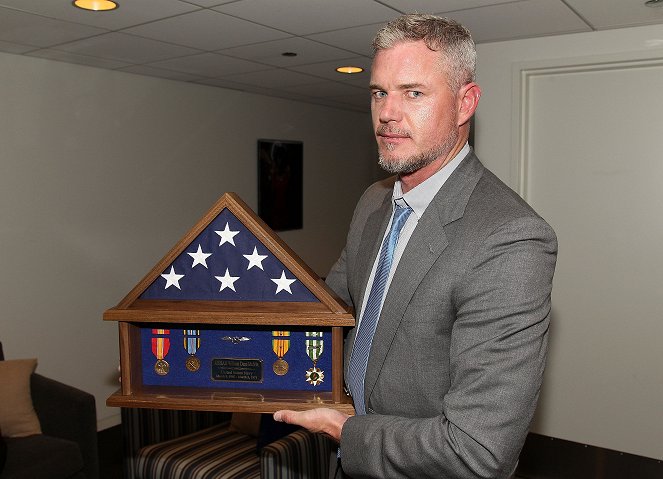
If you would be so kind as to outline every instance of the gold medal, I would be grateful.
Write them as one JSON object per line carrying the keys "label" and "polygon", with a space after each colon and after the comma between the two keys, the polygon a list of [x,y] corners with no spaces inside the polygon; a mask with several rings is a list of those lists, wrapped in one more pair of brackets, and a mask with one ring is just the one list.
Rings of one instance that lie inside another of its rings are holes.
{"label": "gold medal", "polygon": [[185,362],[186,369],[191,372],[197,372],[200,368],[200,360],[195,355],[195,354],[200,346],[200,330],[183,330],[183,344],[189,355]]}
{"label": "gold medal", "polygon": [[283,359],[278,359],[273,365],[273,370],[276,375],[281,376],[285,375],[288,371],[289,367],[288,363]]}
{"label": "gold medal", "polygon": [[273,335],[272,344],[273,350],[277,357],[278,358],[273,365],[273,370],[276,375],[283,376],[289,371],[289,365],[282,357],[288,352],[290,344],[290,331],[272,331],[272,337]]}
{"label": "gold medal", "polygon": [[164,376],[168,374],[169,370],[169,364],[166,360],[162,359],[159,359],[156,363],[154,367],[155,372],[160,376]]}
{"label": "gold medal", "polygon": [[196,356],[190,355],[192,356],[187,357],[185,364],[187,370],[191,372],[195,372],[199,370],[200,368],[200,361]]}

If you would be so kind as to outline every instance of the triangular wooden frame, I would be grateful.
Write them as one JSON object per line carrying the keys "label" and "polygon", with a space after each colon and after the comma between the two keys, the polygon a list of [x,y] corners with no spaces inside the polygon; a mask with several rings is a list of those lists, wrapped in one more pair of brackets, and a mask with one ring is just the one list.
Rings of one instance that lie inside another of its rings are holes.
{"label": "triangular wooden frame", "polygon": [[[224,324],[272,324],[297,325],[352,326],[354,321],[350,310],[302,260],[234,193],[225,193],[203,217],[186,234],[118,304],[104,313],[104,320],[178,323],[185,322]],[[321,303],[265,302],[140,300],[140,296],[216,217],[226,208],[278,259],[301,281]]]}
{"label": "triangular wooden frame", "polygon": [[[351,401],[343,392],[343,327],[355,326],[352,312],[300,258],[234,193],[225,193],[212,207],[116,306],[104,312],[103,320],[118,322],[120,346],[121,389],[108,398],[107,406],[218,411],[236,411],[270,413],[280,409],[301,410],[324,406],[334,408],[350,414],[354,413]],[[147,323],[177,329],[176,324],[203,325],[304,326],[332,327],[332,393],[315,393],[301,391],[255,391],[179,388],[167,390],[142,385],[141,375],[140,328]],[[224,209],[228,209],[320,302],[219,301],[140,299],[141,295]]]}

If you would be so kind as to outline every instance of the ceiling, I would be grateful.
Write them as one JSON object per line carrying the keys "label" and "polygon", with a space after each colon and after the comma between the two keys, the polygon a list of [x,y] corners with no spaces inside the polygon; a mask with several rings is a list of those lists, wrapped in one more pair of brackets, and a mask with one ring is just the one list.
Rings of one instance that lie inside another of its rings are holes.
{"label": "ceiling", "polygon": [[[69,0],[0,0],[0,51],[132,73],[239,90],[365,112],[368,106],[367,86],[369,74],[372,36],[380,25],[402,13],[417,11],[441,14],[454,18],[470,28],[477,43],[591,31],[663,23],[663,8],[646,7],[643,0],[237,0],[118,0],[120,8],[107,12],[87,12],[74,7]],[[365,71],[355,76],[336,73],[335,67],[349,64],[363,67]],[[297,56],[282,56],[283,52],[293,52]]]}

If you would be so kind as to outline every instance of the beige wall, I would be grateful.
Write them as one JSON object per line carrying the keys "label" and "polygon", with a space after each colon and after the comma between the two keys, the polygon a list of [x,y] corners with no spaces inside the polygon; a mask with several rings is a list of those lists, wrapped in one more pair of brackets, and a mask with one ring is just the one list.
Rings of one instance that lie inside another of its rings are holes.
{"label": "beige wall", "polygon": [[[100,428],[117,423],[117,410],[103,406],[106,397],[116,389],[117,342],[115,325],[100,321],[103,310],[116,303],[224,191],[235,191],[254,208],[256,204],[256,138],[279,138],[305,141],[305,228],[282,236],[319,274],[324,274],[341,247],[355,199],[375,174],[368,116],[281,100],[22,57],[0,53],[0,297],[2,304],[0,337],[8,357],[39,356],[41,372],[96,394]],[[584,368],[575,368],[555,359],[566,345],[553,343],[548,377],[569,378],[568,382],[556,380],[554,394],[545,389],[534,430],[543,434],[659,458],[663,436],[663,415],[644,391],[633,390],[633,403],[616,405],[608,390],[621,387],[620,375],[641,373],[625,354],[619,375],[603,368],[597,358],[615,352],[602,350],[600,345],[613,344],[628,348],[641,347],[637,342],[625,345],[617,331],[583,324],[597,333],[591,345],[573,354]],[[625,55],[634,58],[663,58],[663,35],[657,26],[479,45],[479,80],[484,92],[477,118],[476,149],[483,162],[513,187],[519,189],[516,100],[514,96],[514,71],[532,62]],[[635,426],[621,420],[602,424],[600,438],[594,434],[601,416],[584,414],[556,397],[560,390],[569,398],[582,393],[583,372],[591,365],[607,386],[596,411],[613,411],[639,404],[651,405],[634,412],[652,423],[643,440],[624,448],[612,439],[642,435]],[[648,321],[646,334],[663,338],[663,322]],[[635,86],[633,94],[662,95],[663,89]],[[650,307],[660,307],[660,298],[652,297]],[[647,354],[660,358],[661,348]],[[656,374],[643,380],[658,381]]]}
{"label": "beige wall", "polygon": [[300,140],[304,142],[304,229],[281,234],[287,243],[320,275],[324,275],[341,250],[355,202],[375,173],[373,142],[368,115],[198,85],[188,84],[0,53],[0,302],[0,336],[7,358],[39,357],[38,371],[95,394],[100,429],[118,423],[119,410],[105,407],[105,399],[117,388],[118,345],[116,324],[101,321],[103,311],[117,303],[223,193],[234,190],[252,207],[257,208],[257,138]]}
{"label": "beige wall", "polygon": [[477,151],[484,162],[523,195],[556,229],[560,246],[554,285],[550,353],[542,395],[533,430],[541,434],[654,458],[663,459],[663,347],[662,258],[660,251],[662,191],[659,187],[663,173],[661,166],[660,111],[663,104],[663,31],[657,26],[479,45],[479,82],[485,88],[477,119]]}

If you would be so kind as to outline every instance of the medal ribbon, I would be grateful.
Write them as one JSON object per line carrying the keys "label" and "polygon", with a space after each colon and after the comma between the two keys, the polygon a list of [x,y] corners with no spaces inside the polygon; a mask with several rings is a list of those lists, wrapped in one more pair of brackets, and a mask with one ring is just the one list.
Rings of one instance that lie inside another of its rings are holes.
{"label": "medal ribbon", "polygon": [[190,355],[195,355],[195,354],[200,346],[200,330],[184,330],[184,347]]}
{"label": "medal ribbon", "polygon": [[[322,338],[323,336],[323,332],[306,332],[305,335],[307,338],[305,342],[306,346],[306,350],[308,355],[311,359],[315,365],[323,352],[324,346]],[[309,338],[317,338],[315,339],[307,339]]]}
{"label": "medal ribbon", "polygon": [[[151,339],[151,344],[152,352],[158,360],[162,360],[168,354],[170,346],[170,339],[167,337],[162,337],[156,336]],[[171,330],[162,329],[152,329],[152,335],[169,335]]]}
{"label": "medal ribbon", "polygon": [[[290,339],[273,339],[272,344],[273,350],[279,359],[280,359],[288,352],[290,344]],[[273,338],[290,337],[290,331],[272,331]]]}

